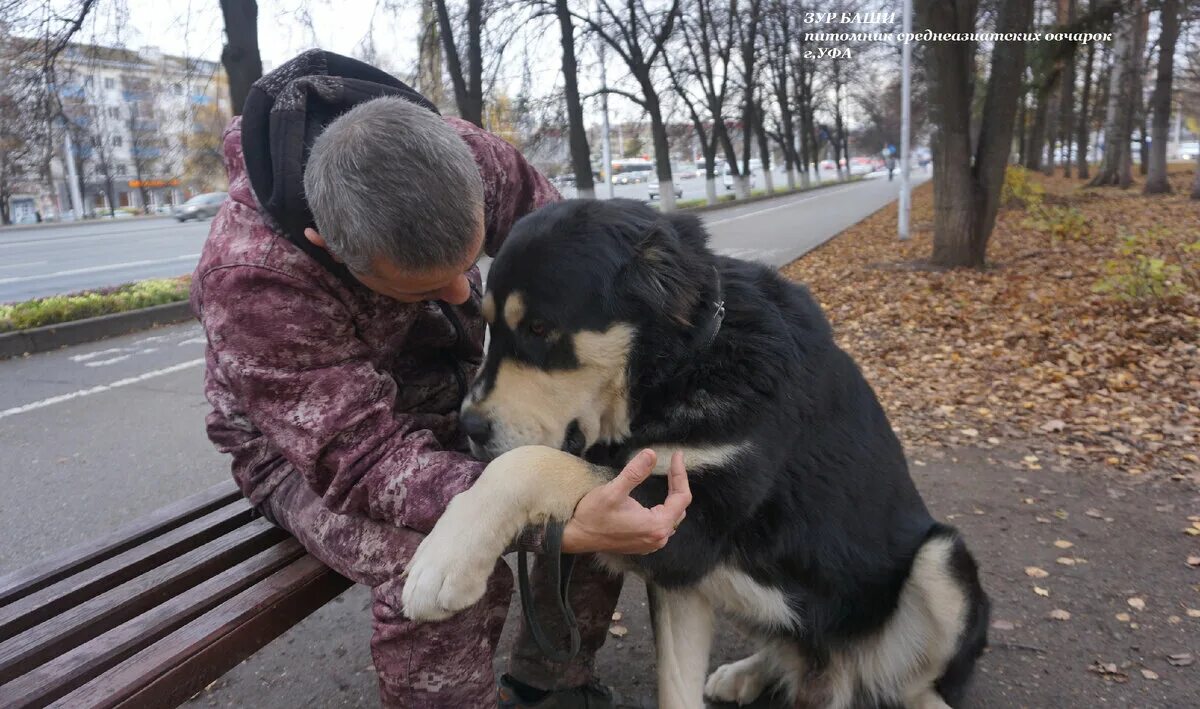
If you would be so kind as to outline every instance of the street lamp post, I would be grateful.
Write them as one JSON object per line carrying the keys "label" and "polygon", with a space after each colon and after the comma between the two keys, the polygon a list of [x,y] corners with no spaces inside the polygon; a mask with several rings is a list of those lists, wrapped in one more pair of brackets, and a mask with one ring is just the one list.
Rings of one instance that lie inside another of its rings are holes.
{"label": "street lamp post", "polygon": [[911,42],[907,41],[912,32],[912,0],[904,0],[903,15],[903,32],[906,39],[902,44],[902,105],[901,164],[898,224],[898,233],[900,240],[908,240],[910,236],[910,210],[911,204],[910,159],[911,103]]}

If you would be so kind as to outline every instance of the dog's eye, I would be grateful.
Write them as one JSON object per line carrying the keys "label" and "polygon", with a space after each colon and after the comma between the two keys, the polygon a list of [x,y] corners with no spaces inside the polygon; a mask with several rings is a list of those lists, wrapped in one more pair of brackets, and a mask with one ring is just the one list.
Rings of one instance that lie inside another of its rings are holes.
{"label": "dog's eye", "polygon": [[527,326],[528,331],[533,335],[537,337],[544,337],[547,333],[549,329],[547,325],[544,321],[535,319],[529,322]]}

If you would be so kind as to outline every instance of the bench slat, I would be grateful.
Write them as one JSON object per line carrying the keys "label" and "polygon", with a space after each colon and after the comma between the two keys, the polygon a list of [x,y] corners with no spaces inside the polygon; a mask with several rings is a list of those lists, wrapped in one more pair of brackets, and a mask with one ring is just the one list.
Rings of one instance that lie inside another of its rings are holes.
{"label": "bench slat", "polygon": [[238,527],[245,525],[252,519],[253,512],[246,500],[238,499],[217,510],[155,538],[20,599],[0,610],[0,640],[4,640],[176,557],[200,546]]}
{"label": "bench slat", "polygon": [[[0,686],[0,706],[10,709],[44,706],[96,678],[107,670],[203,614],[290,564],[305,553],[296,540],[289,538],[104,634],[77,647],[9,683]],[[85,701],[72,706],[88,706]]]}
{"label": "bench slat", "polygon": [[159,641],[53,705],[57,709],[122,707],[144,709],[175,707],[351,586],[351,582],[330,570],[313,557],[305,555],[284,569]]}
{"label": "bench slat", "polygon": [[187,523],[225,505],[239,497],[240,493],[231,479],[162,508],[113,533],[66,550],[53,556],[0,577],[0,607],[62,579],[89,565],[98,563],[138,545],[155,536]]}
{"label": "bench slat", "polygon": [[81,604],[0,644],[0,683],[6,682],[69,649],[99,635],[224,570],[286,538],[285,532],[263,520],[256,520],[146,573]]}

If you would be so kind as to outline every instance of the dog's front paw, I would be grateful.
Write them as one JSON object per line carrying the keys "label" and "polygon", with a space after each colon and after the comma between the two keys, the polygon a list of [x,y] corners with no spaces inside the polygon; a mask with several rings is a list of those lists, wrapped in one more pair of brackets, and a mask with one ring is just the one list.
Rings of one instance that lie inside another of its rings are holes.
{"label": "dog's front paw", "polygon": [[409,566],[408,574],[402,594],[403,609],[406,617],[418,621],[435,621],[445,619],[479,601],[484,595],[488,578],[492,570],[492,564],[471,566],[452,556],[453,550],[438,549],[435,545],[426,550],[427,538]]}
{"label": "dog's front paw", "polygon": [[456,498],[433,530],[418,547],[407,568],[407,577],[402,593],[403,610],[406,617],[418,621],[431,621],[442,620],[478,602],[486,592],[487,582],[503,549],[502,542],[498,551],[491,549],[495,545],[477,534],[473,534],[468,521],[472,515],[464,514],[466,506]]}
{"label": "dog's front paw", "polygon": [[738,661],[720,666],[710,674],[706,682],[704,692],[705,696],[718,701],[735,703],[740,706],[752,703],[764,690],[768,680],[764,673],[760,655],[756,654]]}

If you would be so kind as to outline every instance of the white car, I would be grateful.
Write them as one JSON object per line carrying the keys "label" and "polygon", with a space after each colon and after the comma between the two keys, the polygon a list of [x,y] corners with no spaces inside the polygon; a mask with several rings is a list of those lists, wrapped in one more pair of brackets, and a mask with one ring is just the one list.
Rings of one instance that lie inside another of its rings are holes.
{"label": "white car", "polygon": [[[657,177],[652,177],[648,183],[648,191],[649,199],[653,200],[660,197],[660,185]],[[675,195],[677,199],[681,198],[683,193],[681,187],[675,183],[674,188]]]}
{"label": "white car", "polygon": [[[733,176],[730,170],[726,169],[724,172],[723,183],[726,190],[733,190],[734,188]],[[750,188],[753,189],[756,187],[756,173],[752,171],[750,174]]]}
{"label": "white car", "polygon": [[1200,141],[1182,142],[1179,149],[1179,156],[1181,160],[1190,161],[1195,160],[1198,154],[1200,154]]}

